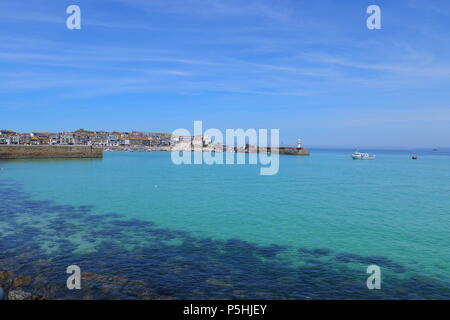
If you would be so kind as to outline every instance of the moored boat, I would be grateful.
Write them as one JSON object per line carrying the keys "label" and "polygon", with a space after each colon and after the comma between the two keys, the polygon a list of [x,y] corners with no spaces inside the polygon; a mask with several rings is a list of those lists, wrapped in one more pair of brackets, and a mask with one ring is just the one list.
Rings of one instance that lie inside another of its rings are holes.
{"label": "moored boat", "polygon": [[377,157],[375,155],[371,155],[367,153],[364,153],[356,152],[352,154],[352,158],[355,160],[373,160]]}

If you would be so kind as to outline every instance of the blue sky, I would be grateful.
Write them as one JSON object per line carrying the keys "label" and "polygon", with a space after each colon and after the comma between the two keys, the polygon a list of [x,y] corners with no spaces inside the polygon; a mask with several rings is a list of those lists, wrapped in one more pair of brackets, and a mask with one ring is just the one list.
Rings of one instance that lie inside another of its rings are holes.
{"label": "blue sky", "polygon": [[[304,1],[228,0],[52,0],[0,0],[0,128],[22,131],[53,131],[85,129],[165,131],[170,132],[177,128],[192,128],[194,120],[203,120],[204,128],[279,128],[282,142],[290,145],[300,136],[308,147],[427,147],[450,146],[450,1],[393,0],[349,1],[327,0]],[[368,30],[366,26],[366,8],[372,4],[380,5],[382,12],[382,30]],[[72,4],[80,5],[82,14],[82,30],[66,29],[66,8]]]}

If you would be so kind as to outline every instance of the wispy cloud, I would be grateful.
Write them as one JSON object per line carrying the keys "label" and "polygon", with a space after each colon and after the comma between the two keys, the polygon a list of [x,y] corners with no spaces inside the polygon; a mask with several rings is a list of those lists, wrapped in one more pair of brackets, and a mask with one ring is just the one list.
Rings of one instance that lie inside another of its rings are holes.
{"label": "wispy cloud", "polygon": [[[407,1],[390,2],[383,7],[383,31],[365,30],[365,5],[324,0],[311,1],[229,0],[151,0],[78,1],[82,9],[82,31],[68,31],[65,26],[65,6],[59,2],[43,0],[35,1],[25,0],[20,2],[4,1],[0,3],[0,89],[3,105],[26,105],[27,100],[35,106],[60,103],[74,106],[73,102],[98,100],[117,108],[118,101],[134,101],[140,105],[156,105],[161,96],[176,109],[190,108],[195,114],[197,102],[247,111],[254,115],[263,109],[270,122],[284,110],[291,112],[287,117],[298,124],[302,116],[295,111],[307,107],[315,116],[308,122],[320,124],[330,114],[329,122],[335,124],[378,126],[383,122],[382,112],[370,113],[374,110],[397,109],[399,114],[388,113],[387,117],[403,117],[412,123],[419,118],[406,117],[402,108],[427,106],[438,113],[450,98],[450,49],[448,28],[443,22],[445,15],[434,11],[440,8],[435,0],[428,2],[422,16],[420,8],[404,5]],[[439,116],[428,116],[430,122],[439,120]],[[443,3],[442,10],[450,8]],[[340,112],[349,107],[349,113]]]}
{"label": "wispy cloud", "polygon": [[166,12],[184,15],[194,15],[211,17],[212,16],[255,16],[273,19],[279,21],[286,21],[290,19],[292,11],[288,4],[285,0],[282,6],[272,1],[258,0],[239,1],[235,0],[229,0],[225,1],[219,0],[180,0],[162,1],[158,0],[154,1],[138,0],[115,0],[123,4],[133,6],[146,11],[155,12]]}

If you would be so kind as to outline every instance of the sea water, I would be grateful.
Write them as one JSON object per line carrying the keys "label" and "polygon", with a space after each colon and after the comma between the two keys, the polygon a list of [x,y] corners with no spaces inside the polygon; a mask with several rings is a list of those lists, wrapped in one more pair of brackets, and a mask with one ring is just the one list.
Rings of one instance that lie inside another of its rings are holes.
{"label": "sea water", "polygon": [[[450,155],[443,153],[423,153],[414,161],[408,152],[379,151],[375,161],[352,161],[350,151],[330,150],[313,150],[311,157],[280,156],[280,172],[273,176],[261,176],[256,165],[173,165],[169,152],[105,152],[102,160],[17,160],[0,162],[0,268],[20,274],[40,275],[60,289],[53,291],[53,298],[142,298],[143,294],[132,294],[125,284],[138,282],[159,296],[175,298],[204,299],[212,298],[251,299],[311,299],[450,298]],[[83,271],[103,276],[124,278],[120,285],[108,287],[104,278],[99,289],[94,286],[90,291],[70,292],[65,287],[65,267],[74,264],[79,266]],[[382,273],[382,290],[369,290],[366,285],[368,265],[379,265]]]}

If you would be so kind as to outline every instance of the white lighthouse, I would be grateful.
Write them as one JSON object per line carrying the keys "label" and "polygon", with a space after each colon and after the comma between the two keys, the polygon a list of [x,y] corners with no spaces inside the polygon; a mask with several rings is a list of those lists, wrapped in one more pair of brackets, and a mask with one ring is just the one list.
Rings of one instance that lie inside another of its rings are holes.
{"label": "white lighthouse", "polygon": [[298,149],[302,149],[303,148],[302,145],[302,140],[301,139],[297,139],[297,147]]}

